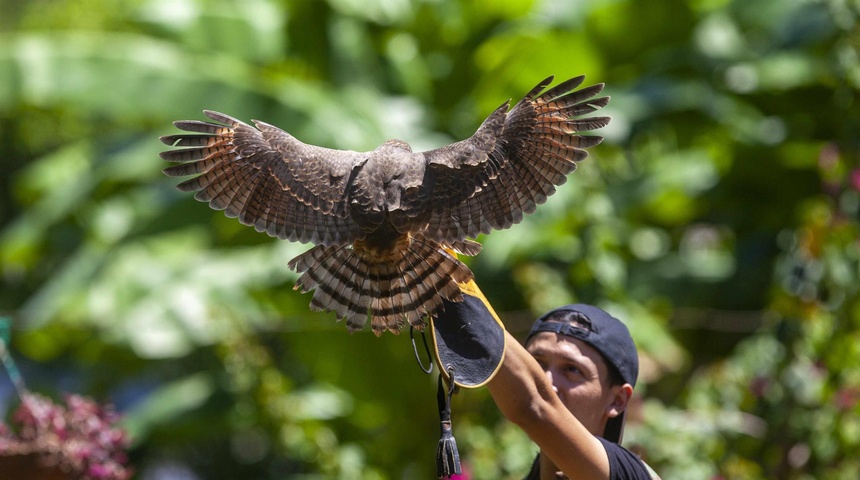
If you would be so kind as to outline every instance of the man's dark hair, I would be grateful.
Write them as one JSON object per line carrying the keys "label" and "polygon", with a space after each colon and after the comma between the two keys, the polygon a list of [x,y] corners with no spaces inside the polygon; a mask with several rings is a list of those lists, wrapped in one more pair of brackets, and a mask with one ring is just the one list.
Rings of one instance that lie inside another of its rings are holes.
{"label": "man's dark hair", "polygon": [[[583,314],[576,311],[560,310],[551,313],[545,317],[543,321],[548,322],[557,322],[570,324],[571,326],[591,332],[592,329],[590,320]],[[610,387],[622,385],[626,383],[623,378],[617,367],[604,356],[604,354],[598,351],[603,362],[607,368],[608,376],[606,380]]]}

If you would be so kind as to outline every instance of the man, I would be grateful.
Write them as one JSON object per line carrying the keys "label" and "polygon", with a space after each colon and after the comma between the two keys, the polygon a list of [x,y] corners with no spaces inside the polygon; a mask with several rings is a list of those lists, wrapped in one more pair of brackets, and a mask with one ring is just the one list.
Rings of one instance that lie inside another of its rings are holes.
{"label": "man", "polygon": [[657,475],[634,454],[620,446],[626,408],[632,395],[638,373],[638,355],[628,329],[622,322],[597,307],[582,304],[570,305],[550,311],[535,322],[523,347],[502,327],[502,323],[475,283],[471,282],[459,285],[465,295],[461,303],[446,302],[444,312],[434,324],[434,342],[440,367],[444,371],[452,366],[454,375],[459,371],[459,385],[471,388],[486,385],[503,414],[527,433],[541,450],[525,480],[569,478],[579,480],[660,479]]}
{"label": "man", "polygon": [[525,431],[541,450],[527,479],[642,479],[659,478],[635,455],[619,445],[623,428],[624,413],[632,394],[638,372],[638,359],[636,349],[628,330],[624,324],[601,309],[587,305],[578,304],[561,307],[542,316],[534,323],[523,348],[507,331],[505,358],[498,372],[488,384],[490,392],[503,414]]}

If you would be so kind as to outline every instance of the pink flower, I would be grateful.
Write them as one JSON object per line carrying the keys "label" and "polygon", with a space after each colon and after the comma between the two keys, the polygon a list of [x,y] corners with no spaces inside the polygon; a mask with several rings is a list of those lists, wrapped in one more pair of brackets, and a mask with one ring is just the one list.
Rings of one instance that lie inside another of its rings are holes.
{"label": "pink flower", "polygon": [[850,177],[850,186],[856,191],[860,192],[860,168],[852,170]]}
{"label": "pink flower", "polygon": [[51,464],[58,465],[64,470],[72,473],[83,480],[128,480],[132,472],[126,467],[128,439],[124,432],[114,426],[119,417],[111,408],[103,406],[87,398],[77,395],[66,395],[64,406],[55,404],[48,398],[33,394],[24,394],[20,407],[12,414],[12,425],[0,429],[0,455],[11,445],[23,446],[27,449],[49,459]]}
{"label": "pink flower", "polygon": [[838,390],[834,396],[834,402],[839,409],[845,411],[852,410],[860,401],[860,389],[847,387]]}

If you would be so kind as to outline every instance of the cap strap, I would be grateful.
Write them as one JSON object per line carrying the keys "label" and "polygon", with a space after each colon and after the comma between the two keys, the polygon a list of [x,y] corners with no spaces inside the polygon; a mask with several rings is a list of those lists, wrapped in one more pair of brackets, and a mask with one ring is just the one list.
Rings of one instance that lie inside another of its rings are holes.
{"label": "cap strap", "polygon": [[535,324],[529,333],[528,338],[530,338],[540,332],[547,332],[559,334],[577,338],[586,338],[590,333],[588,329],[576,326],[568,322],[548,321],[542,321]]}

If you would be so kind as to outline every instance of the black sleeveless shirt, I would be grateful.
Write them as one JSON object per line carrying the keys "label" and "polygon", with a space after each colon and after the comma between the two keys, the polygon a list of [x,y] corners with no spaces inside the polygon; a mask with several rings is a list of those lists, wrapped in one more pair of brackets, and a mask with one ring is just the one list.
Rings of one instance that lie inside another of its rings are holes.
{"label": "black sleeveless shirt", "polygon": [[[644,463],[638,456],[617,444],[604,439],[600,437],[597,437],[601,442],[606,450],[609,461],[610,471],[610,480],[651,480],[652,477]],[[529,473],[523,480],[540,480],[539,461],[539,454],[535,459]]]}

